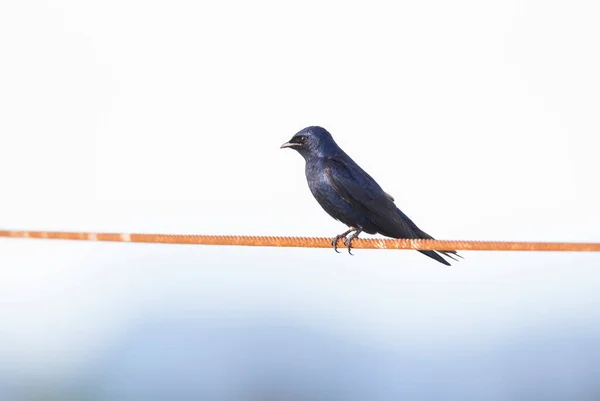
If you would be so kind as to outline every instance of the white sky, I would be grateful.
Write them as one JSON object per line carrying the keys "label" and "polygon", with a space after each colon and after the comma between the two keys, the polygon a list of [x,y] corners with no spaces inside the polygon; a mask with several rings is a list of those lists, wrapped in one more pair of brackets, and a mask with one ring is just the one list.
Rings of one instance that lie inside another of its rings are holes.
{"label": "white sky", "polygon": [[[442,1],[353,3],[329,1],[277,2],[118,1],[92,2],[70,1],[7,1],[0,3],[0,227],[15,229],[333,236],[345,229],[322,211],[306,187],[301,156],[278,147],[304,126],[321,125],[330,130],[337,142],[395,198],[398,206],[426,231],[442,239],[600,241],[599,185],[600,29],[597,1]],[[600,325],[600,255],[465,253],[466,260],[447,270],[415,252],[357,251],[354,258],[323,250],[230,249],[0,240],[0,311],[7,326],[0,329],[0,355],[54,361],[53,354],[68,346],[78,355],[128,327],[133,316],[158,309],[167,314],[196,305],[213,305],[215,311],[269,311],[326,320],[390,342],[399,333],[425,333],[434,343],[439,329],[459,339],[510,330],[534,319],[591,319]]]}

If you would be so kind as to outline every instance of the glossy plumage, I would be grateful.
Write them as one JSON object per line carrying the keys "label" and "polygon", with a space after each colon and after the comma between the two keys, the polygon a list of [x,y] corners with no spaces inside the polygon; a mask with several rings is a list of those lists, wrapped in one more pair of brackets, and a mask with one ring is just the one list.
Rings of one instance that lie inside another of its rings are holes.
{"label": "glossy plumage", "polygon": [[[337,239],[345,237],[345,243],[350,251],[352,240],[362,231],[372,234],[378,233],[393,238],[412,238],[433,239],[420,229],[401,211],[396,207],[393,197],[383,191],[376,181],[357,164],[337,145],[328,131],[321,127],[313,126],[304,129],[295,134],[289,142],[285,143],[282,147],[291,147],[298,151],[306,160],[305,171],[306,177],[310,190],[317,201],[329,215],[345,224],[352,229],[335,238],[333,244],[336,248]],[[418,251],[444,264],[450,264],[435,251]],[[440,253],[451,258],[458,256],[455,251],[441,251]],[[348,236],[351,231],[356,233]]]}

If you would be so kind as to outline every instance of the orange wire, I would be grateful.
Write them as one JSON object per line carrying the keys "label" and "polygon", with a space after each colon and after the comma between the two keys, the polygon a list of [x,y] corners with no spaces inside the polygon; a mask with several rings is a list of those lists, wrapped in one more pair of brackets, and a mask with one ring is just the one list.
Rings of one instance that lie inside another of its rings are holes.
{"label": "orange wire", "polygon": [[[122,242],[178,244],[248,246],[291,247],[314,248],[328,248],[332,246],[330,238],[293,237],[259,236],[209,235],[186,235],[123,233],[54,232],[42,231],[14,231],[0,230],[0,237],[46,239],[99,241]],[[600,243],[539,242],[506,242],[484,241],[460,241],[405,239],[386,239],[375,238],[371,239],[357,239],[352,242],[353,248],[384,249],[445,250],[514,251],[541,251],[600,252]],[[343,246],[340,240],[339,247]]]}

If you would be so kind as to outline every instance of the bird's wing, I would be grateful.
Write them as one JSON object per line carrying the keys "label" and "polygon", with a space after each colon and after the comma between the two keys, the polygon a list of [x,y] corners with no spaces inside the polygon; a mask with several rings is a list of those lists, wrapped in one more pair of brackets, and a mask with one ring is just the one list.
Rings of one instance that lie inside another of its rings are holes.
{"label": "bird's wing", "polygon": [[363,212],[368,219],[379,228],[379,232],[385,235],[400,238],[419,238],[418,234],[413,228],[414,224],[395,205],[392,197],[385,193],[373,178],[348,157],[334,156],[325,159],[324,168],[325,176],[338,195],[354,207]]}
{"label": "bird's wing", "polygon": [[[386,236],[398,238],[411,238],[434,239],[423,231],[395,205],[392,197],[383,191],[373,178],[348,157],[333,156],[326,159],[324,167],[325,176],[339,196],[354,207],[361,211],[378,228],[378,232]],[[450,265],[435,251],[418,251],[446,265]],[[442,254],[455,260],[454,255],[463,258],[454,251],[438,251]]]}

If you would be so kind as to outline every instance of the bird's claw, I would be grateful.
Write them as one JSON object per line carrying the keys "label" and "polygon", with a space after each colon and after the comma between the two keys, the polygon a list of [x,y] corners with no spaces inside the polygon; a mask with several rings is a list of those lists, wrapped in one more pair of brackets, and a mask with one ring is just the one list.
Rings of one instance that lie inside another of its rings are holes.
{"label": "bird's claw", "polygon": [[337,250],[337,243],[340,238],[345,238],[341,235],[337,235],[332,241],[333,249],[334,247],[335,252],[339,253],[341,252]]}
{"label": "bird's claw", "polygon": [[344,245],[347,247],[348,251],[348,253],[352,256],[354,256],[351,251],[352,249],[352,240],[356,237],[352,236],[350,238],[346,238],[344,241]]}
{"label": "bird's claw", "polygon": [[356,230],[355,228],[351,227],[350,229],[343,233],[338,235],[337,236],[333,238],[332,243],[334,250],[338,253],[340,253],[337,248],[337,242],[342,238],[344,238],[344,245],[346,245],[347,235]]}
{"label": "bird's claw", "polygon": [[351,251],[352,249],[352,241],[358,237],[358,235],[363,231],[360,229],[356,229],[355,232],[344,240],[344,245],[347,246],[348,252],[350,255],[354,256]]}

